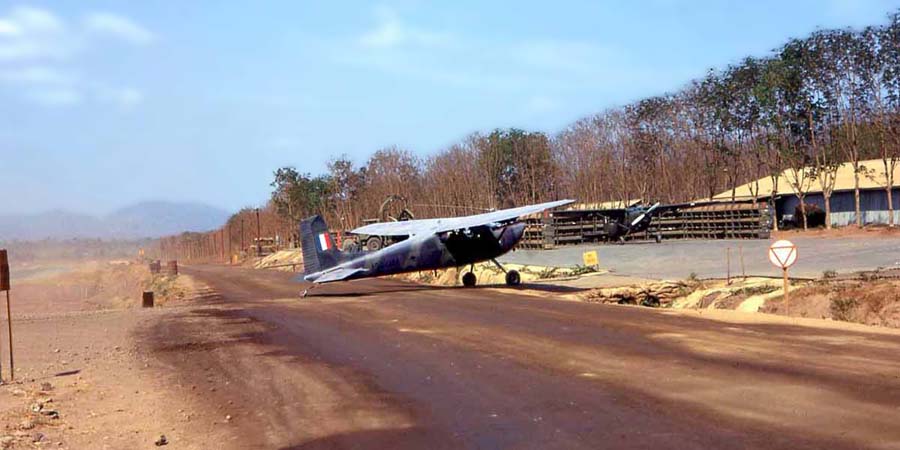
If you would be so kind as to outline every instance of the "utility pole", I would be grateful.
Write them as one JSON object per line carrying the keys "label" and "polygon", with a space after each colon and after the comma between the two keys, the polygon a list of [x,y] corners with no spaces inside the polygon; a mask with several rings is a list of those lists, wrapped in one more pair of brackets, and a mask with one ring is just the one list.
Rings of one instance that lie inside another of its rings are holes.
{"label": "utility pole", "polygon": [[257,235],[257,256],[261,256],[261,244],[260,221],[259,208],[254,209],[256,213]]}

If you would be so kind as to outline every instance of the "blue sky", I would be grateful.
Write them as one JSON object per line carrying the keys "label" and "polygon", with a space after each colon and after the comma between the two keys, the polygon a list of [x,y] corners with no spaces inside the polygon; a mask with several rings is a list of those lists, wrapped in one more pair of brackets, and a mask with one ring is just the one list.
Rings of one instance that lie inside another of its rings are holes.
{"label": "blue sky", "polygon": [[884,22],[885,14],[900,7],[900,1],[673,1],[441,2],[402,1],[381,3],[281,1],[238,2],[202,1],[72,1],[0,3],[0,213],[33,212],[58,208],[100,214],[140,200],[157,199],[203,202],[229,209],[265,202],[273,169],[286,164],[317,174],[330,158],[345,153],[361,164],[377,148],[398,144],[424,156],[433,153],[475,131],[513,126],[553,133],[579,117],[647,96],[675,90],[710,67],[721,67],[748,55],[764,55],[790,37],[802,36],[819,27],[857,27]]}

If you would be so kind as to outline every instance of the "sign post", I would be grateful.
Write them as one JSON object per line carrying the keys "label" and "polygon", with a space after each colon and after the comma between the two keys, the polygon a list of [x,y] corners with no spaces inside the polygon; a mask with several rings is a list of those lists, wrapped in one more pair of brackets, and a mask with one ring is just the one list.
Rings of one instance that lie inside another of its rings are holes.
{"label": "sign post", "polygon": [[589,251],[583,253],[583,262],[586,267],[590,267],[599,268],[599,260],[598,256],[597,251],[593,250]]}
{"label": "sign post", "polygon": [[798,255],[797,247],[792,242],[785,240],[778,240],[769,247],[768,256],[771,263],[777,267],[782,269],[783,275],[784,294],[783,297],[786,309],[789,301],[789,285],[788,268],[795,263]]}
{"label": "sign post", "polygon": [[10,301],[10,275],[7,250],[3,249],[0,249],[0,291],[5,291],[6,295],[6,299],[8,326],[9,344],[10,368],[10,380],[14,381],[14,368],[13,345],[13,340],[12,323]]}

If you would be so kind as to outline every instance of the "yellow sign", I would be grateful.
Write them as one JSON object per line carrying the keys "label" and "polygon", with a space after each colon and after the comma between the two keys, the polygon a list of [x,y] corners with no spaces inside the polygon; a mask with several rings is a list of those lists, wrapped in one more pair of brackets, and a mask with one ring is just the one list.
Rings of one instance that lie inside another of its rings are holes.
{"label": "yellow sign", "polygon": [[598,255],[596,251],[589,251],[583,253],[583,261],[585,266],[598,266],[599,262]]}

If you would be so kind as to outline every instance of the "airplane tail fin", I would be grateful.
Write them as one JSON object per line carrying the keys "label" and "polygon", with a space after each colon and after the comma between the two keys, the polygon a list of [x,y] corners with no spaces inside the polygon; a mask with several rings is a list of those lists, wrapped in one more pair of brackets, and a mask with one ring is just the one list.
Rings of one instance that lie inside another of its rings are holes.
{"label": "airplane tail fin", "polygon": [[337,249],[333,238],[329,232],[327,225],[321,216],[315,215],[300,222],[300,232],[303,258],[304,262],[304,271],[306,275],[314,273],[333,267],[339,263],[341,252]]}

